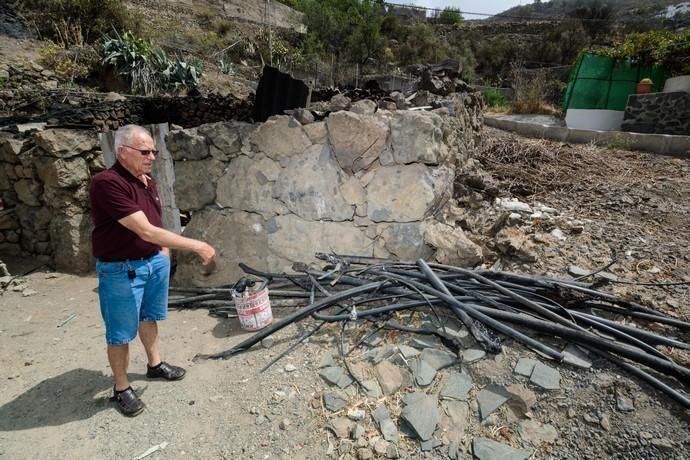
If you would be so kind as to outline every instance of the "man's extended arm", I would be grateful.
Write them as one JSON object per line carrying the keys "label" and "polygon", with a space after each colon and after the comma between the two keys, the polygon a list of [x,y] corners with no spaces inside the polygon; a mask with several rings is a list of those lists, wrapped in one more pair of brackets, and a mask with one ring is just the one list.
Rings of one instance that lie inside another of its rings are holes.
{"label": "man's extended arm", "polygon": [[119,223],[139,236],[143,240],[166,248],[170,248],[193,251],[197,253],[201,258],[204,265],[209,264],[214,258],[216,253],[214,248],[205,242],[189,238],[187,238],[151,224],[147,218],[143,211],[138,211],[123,218],[118,220]]}

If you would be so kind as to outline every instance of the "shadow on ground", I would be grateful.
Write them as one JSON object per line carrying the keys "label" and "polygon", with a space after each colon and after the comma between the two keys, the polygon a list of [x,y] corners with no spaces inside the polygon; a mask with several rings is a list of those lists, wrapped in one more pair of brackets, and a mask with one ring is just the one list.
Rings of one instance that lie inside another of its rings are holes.
{"label": "shadow on ground", "polygon": [[101,411],[112,407],[108,400],[109,396],[96,396],[112,386],[112,378],[98,371],[83,369],[74,369],[60,375],[44,380],[6,404],[0,407],[0,431],[15,431],[48,426],[58,426],[74,421],[87,419]]}

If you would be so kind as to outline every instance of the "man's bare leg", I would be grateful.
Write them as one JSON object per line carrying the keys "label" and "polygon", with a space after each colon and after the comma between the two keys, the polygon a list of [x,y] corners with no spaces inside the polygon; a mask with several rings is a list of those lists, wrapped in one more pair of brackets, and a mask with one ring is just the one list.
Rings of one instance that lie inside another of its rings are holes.
{"label": "man's bare leg", "polygon": [[129,360],[129,347],[128,343],[123,345],[107,345],[107,353],[110,366],[113,372],[115,383],[115,391],[121,391],[127,389],[129,386],[127,372]]}
{"label": "man's bare leg", "polygon": [[158,326],[156,321],[141,321],[139,325],[139,335],[146,351],[149,367],[156,367],[161,361],[159,349],[158,334]]}

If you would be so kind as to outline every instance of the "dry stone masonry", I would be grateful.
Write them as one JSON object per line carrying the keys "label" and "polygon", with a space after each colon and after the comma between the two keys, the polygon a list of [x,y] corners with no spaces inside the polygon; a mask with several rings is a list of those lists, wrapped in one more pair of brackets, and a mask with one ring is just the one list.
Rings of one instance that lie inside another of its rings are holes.
{"label": "dry stone masonry", "polygon": [[257,126],[241,122],[222,122],[169,133],[168,146],[175,160],[176,180],[175,196],[180,209],[194,213],[185,235],[212,241],[220,250],[217,270],[210,275],[201,270],[193,256],[181,255],[176,277],[179,283],[209,285],[229,282],[242,276],[238,262],[277,271],[289,270],[295,263],[316,263],[315,252],[340,253],[407,259],[436,256],[441,262],[469,265],[482,261],[482,250],[457,229],[436,218],[451,196],[457,165],[467,157],[467,146],[474,142],[476,121],[467,120],[463,99],[455,99],[455,105],[430,112],[376,110],[375,105],[361,101],[352,105],[353,111],[334,111],[325,120],[313,122],[301,116],[304,125],[291,116],[276,116]]}
{"label": "dry stone masonry", "polygon": [[629,95],[622,126],[622,130],[631,132],[665,134],[688,136],[690,132],[690,92],[678,92]]}
{"label": "dry stone masonry", "polygon": [[[441,262],[469,266],[482,260],[482,250],[465,236],[463,231],[440,217],[451,196],[457,167],[465,162],[477,140],[481,122],[480,107],[465,95],[450,95],[447,105],[431,112],[400,110],[378,110],[375,102],[363,100],[353,104],[342,96],[335,98],[338,103],[353,110],[329,111],[331,115],[317,122],[311,117],[276,116],[261,125],[229,120],[170,132],[166,144],[175,161],[175,192],[178,208],[194,213],[185,234],[210,241],[220,250],[218,268],[211,276],[199,267],[194,257],[181,254],[177,280],[184,283],[207,284],[226,283],[242,275],[236,263],[241,261],[270,270],[287,270],[295,263],[313,263],[315,252],[333,252],[408,259],[435,256]],[[0,254],[47,256],[60,271],[85,273],[94,267],[89,248],[91,226],[88,207],[88,184],[91,177],[104,168],[97,132],[120,126],[119,115],[114,109],[104,116],[89,114],[91,129],[52,128],[41,123],[22,124],[0,134],[0,195],[7,209],[0,211]],[[120,104],[124,117],[131,116],[129,101],[113,100],[109,104]]]}

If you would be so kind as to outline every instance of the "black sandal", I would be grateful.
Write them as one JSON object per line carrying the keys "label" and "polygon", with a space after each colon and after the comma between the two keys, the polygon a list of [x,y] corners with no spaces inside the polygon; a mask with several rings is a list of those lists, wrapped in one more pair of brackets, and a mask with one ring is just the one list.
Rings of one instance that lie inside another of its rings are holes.
{"label": "black sandal", "polygon": [[162,360],[156,367],[152,367],[147,364],[147,370],[146,377],[152,379],[161,378],[170,381],[180,380],[185,377],[186,372],[183,368],[169,364]]}
{"label": "black sandal", "polygon": [[109,400],[116,403],[116,408],[124,415],[130,417],[138,416],[144,409],[145,405],[130,386],[126,389],[121,391],[114,391],[114,395]]}

